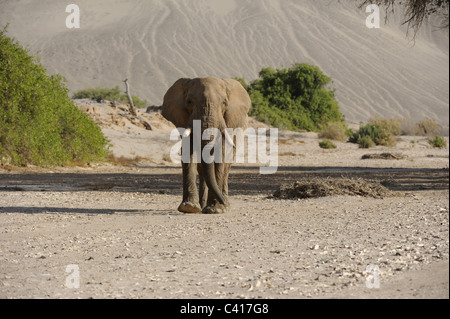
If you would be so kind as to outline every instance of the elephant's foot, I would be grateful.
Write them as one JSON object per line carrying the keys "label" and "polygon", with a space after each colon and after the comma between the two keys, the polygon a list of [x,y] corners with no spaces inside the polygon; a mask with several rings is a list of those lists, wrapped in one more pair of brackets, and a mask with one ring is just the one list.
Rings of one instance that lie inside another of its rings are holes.
{"label": "elephant's foot", "polygon": [[195,204],[191,202],[182,202],[178,208],[178,211],[185,213],[192,214],[197,214],[202,212],[202,209],[200,205],[199,204]]}
{"label": "elephant's foot", "polygon": [[226,213],[229,209],[229,206],[227,205],[220,204],[216,203],[216,204],[205,207],[202,212],[204,214],[222,214]]}

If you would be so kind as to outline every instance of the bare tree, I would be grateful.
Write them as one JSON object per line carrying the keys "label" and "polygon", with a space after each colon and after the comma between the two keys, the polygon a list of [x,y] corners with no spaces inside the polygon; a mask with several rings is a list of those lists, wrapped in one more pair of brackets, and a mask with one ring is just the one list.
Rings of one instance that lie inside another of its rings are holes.
{"label": "bare tree", "polygon": [[376,4],[380,6],[384,6],[386,11],[386,18],[390,12],[394,11],[395,6],[403,6],[406,8],[404,24],[407,24],[408,30],[412,30],[415,36],[428,16],[433,15],[439,17],[442,21],[440,28],[449,28],[449,4],[450,0],[403,0],[405,1],[397,0],[365,0],[360,4],[360,8],[369,4]]}
{"label": "bare tree", "polygon": [[126,91],[125,94],[126,94],[129,101],[130,109],[130,113],[142,123],[147,130],[153,130],[152,125],[144,119],[138,115],[130,92],[130,88],[129,86],[128,79],[126,79],[122,82],[124,82],[126,87]]}
{"label": "bare tree", "polygon": [[130,91],[128,81],[128,79],[126,79],[122,82],[124,82],[126,86],[126,90],[125,94],[126,94],[129,101],[130,107],[130,111],[132,115],[137,116],[137,114],[132,97]]}

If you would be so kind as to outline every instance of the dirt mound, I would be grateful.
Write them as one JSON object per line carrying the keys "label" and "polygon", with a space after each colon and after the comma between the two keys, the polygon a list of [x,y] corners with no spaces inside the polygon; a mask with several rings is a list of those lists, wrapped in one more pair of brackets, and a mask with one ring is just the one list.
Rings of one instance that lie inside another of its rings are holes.
{"label": "dirt mound", "polygon": [[88,115],[102,128],[125,128],[129,130],[138,128],[148,130],[151,128],[145,123],[149,123],[153,129],[161,129],[172,128],[173,126],[170,122],[163,118],[159,112],[146,112],[143,110],[137,109],[137,117],[131,114],[127,105],[118,103],[114,104],[108,101],[97,102],[90,99],[73,100],[77,107]]}
{"label": "dirt mound", "polygon": [[366,154],[362,156],[362,159],[377,159],[394,160],[398,160],[405,159],[408,157],[400,153],[382,153],[380,154]]}
{"label": "dirt mound", "polygon": [[377,182],[369,182],[363,179],[347,178],[338,178],[334,179],[328,178],[315,178],[302,181],[295,182],[293,186],[281,186],[279,190],[275,192],[273,196],[280,199],[298,199],[322,197],[340,195],[360,196],[377,198],[381,198],[393,195],[393,192]]}

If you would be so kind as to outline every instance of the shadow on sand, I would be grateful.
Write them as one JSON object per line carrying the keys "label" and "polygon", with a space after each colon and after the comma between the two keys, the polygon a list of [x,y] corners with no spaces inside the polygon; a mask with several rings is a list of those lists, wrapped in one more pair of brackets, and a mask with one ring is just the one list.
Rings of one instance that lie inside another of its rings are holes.
{"label": "shadow on sand", "polygon": [[[254,195],[259,194],[272,195],[282,184],[290,184],[303,179],[309,179],[313,177],[332,178],[360,178],[371,182],[375,181],[380,182],[391,190],[400,192],[427,190],[449,190],[449,169],[410,169],[327,167],[280,167],[277,173],[272,175],[261,175],[258,167],[234,167],[231,172],[229,180],[230,195],[238,194],[243,195]],[[148,174],[152,170],[147,170],[143,174],[107,173],[103,174],[81,173],[61,173],[41,174],[37,173],[23,174],[0,174],[0,192],[47,191],[59,192],[70,191],[95,191],[134,192],[177,195],[182,195],[182,176],[178,172],[171,174]],[[109,213],[106,209],[104,213]]]}

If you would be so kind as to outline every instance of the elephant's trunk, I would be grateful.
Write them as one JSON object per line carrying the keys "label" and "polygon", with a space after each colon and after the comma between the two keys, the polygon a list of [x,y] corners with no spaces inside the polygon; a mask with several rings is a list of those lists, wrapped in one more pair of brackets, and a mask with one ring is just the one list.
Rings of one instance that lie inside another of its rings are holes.
{"label": "elephant's trunk", "polygon": [[216,178],[215,173],[215,164],[214,162],[210,163],[207,163],[202,160],[202,169],[205,181],[209,189],[213,191],[213,192],[216,196],[218,200],[221,204],[225,204],[226,202],[222,192],[219,188]]}
{"label": "elephant's trunk", "polygon": [[[219,186],[217,182],[216,169],[216,165],[221,165],[215,163],[214,160],[210,163],[206,163],[202,156],[202,168],[205,181],[209,189],[212,190],[218,200],[221,204],[225,205],[226,203],[223,193]],[[217,121],[216,117],[216,121],[208,122],[202,120],[202,134],[206,129],[218,126],[220,132],[224,132],[223,131],[225,127],[225,122],[223,118]],[[211,141],[202,141],[202,151],[205,146]],[[214,158],[214,150],[213,148],[211,156]],[[215,125],[211,123],[216,123]]]}

